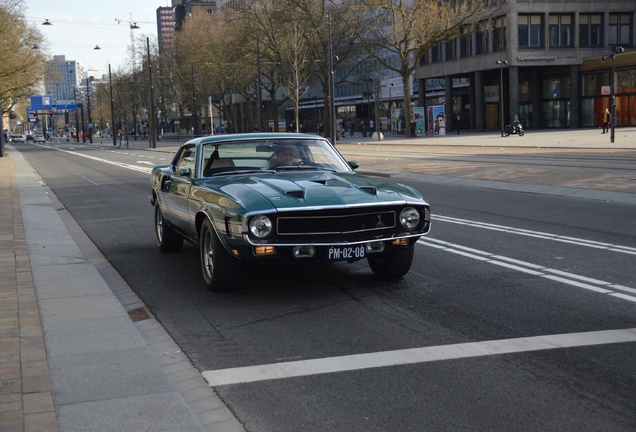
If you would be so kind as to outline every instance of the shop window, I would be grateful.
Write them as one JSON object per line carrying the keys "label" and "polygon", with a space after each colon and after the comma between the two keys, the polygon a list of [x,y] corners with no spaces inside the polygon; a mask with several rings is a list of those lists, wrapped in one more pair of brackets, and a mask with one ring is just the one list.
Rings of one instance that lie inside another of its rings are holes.
{"label": "shop window", "polygon": [[603,47],[603,14],[581,14],[579,17],[579,47],[583,48],[588,47]]}
{"label": "shop window", "polygon": [[524,80],[519,82],[519,100],[522,101],[528,101],[532,100],[532,96],[530,90],[530,82],[526,80]]}
{"label": "shop window", "polygon": [[502,51],[507,50],[507,17],[499,17],[494,20],[493,37],[493,52]]}
{"label": "shop window", "polygon": [[544,32],[543,15],[528,15],[520,14],[518,17],[518,34],[519,48],[544,48]]}
{"label": "shop window", "polygon": [[609,18],[609,45],[626,46],[632,46],[632,13],[610,13]]}
{"label": "shop window", "polygon": [[473,35],[470,27],[465,26],[460,28],[460,32],[462,35],[460,38],[460,57],[467,57],[472,56],[472,49]]}
{"label": "shop window", "polygon": [[633,93],[636,89],[636,70],[632,69],[631,70],[617,71],[616,74],[617,79],[616,93]]}
{"label": "shop window", "polygon": [[569,78],[563,77],[559,78],[555,78],[545,79],[543,82],[543,99],[554,99],[565,98],[569,97],[570,93],[569,88]]}
{"label": "shop window", "polygon": [[569,48],[573,47],[573,17],[569,14],[551,14],[549,17],[549,24],[548,28],[549,34],[549,44],[550,48]]}
{"label": "shop window", "polygon": [[606,72],[599,72],[601,73],[590,74],[586,74],[581,76],[581,96],[585,97],[588,96],[596,96],[601,94],[601,86],[609,86],[609,74]]}

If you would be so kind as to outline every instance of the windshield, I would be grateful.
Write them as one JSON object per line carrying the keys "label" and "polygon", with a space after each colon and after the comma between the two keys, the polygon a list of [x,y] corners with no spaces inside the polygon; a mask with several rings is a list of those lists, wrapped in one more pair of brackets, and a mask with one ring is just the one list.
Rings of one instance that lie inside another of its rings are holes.
{"label": "windshield", "polygon": [[327,142],[323,140],[307,139],[276,139],[272,140],[236,141],[203,144],[203,152],[201,160],[201,172],[203,177],[209,177],[218,175],[267,170],[275,172],[307,170],[352,171],[349,166],[335,149]]}

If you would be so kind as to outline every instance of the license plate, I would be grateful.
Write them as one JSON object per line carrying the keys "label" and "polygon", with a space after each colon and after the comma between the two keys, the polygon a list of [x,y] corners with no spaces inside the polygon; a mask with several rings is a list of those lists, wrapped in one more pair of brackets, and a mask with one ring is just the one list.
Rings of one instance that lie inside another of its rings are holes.
{"label": "license plate", "polygon": [[356,260],[361,259],[365,257],[365,248],[362,244],[357,246],[330,247],[329,246],[328,253],[328,261],[349,260]]}

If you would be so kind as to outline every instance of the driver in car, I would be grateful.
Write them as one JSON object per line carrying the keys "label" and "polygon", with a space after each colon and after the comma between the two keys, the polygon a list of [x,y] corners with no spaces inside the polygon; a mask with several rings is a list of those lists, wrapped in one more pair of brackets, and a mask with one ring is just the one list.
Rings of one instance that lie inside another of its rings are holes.
{"label": "driver in car", "polygon": [[278,152],[276,152],[277,163],[269,168],[274,170],[280,167],[290,166],[294,165],[294,147],[291,145],[283,145]]}

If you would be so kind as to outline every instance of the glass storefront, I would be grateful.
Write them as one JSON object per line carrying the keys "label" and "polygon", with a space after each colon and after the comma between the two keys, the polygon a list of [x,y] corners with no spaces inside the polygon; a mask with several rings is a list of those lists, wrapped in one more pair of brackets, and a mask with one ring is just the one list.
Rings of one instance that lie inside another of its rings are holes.
{"label": "glass storefront", "polygon": [[[602,124],[602,114],[608,107],[611,112],[610,99],[610,73],[606,71],[581,75],[581,92],[582,96],[581,109],[581,127],[600,127]],[[636,126],[636,69],[616,71],[616,126]]]}

